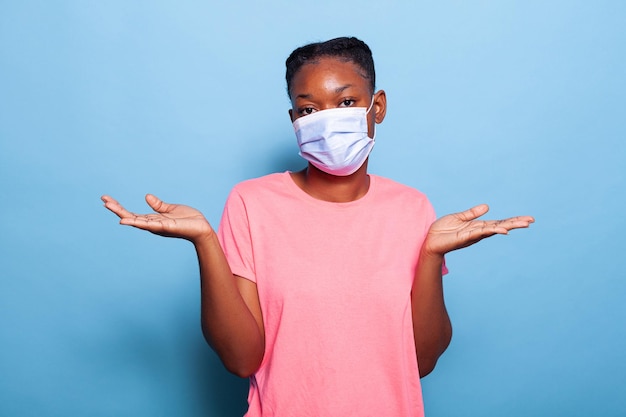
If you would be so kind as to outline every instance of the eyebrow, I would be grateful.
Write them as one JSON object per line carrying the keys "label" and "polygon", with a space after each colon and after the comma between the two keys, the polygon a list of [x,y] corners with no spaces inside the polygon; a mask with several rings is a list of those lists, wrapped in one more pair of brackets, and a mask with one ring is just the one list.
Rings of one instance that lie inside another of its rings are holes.
{"label": "eyebrow", "polygon": [[[342,92],[349,88],[353,86],[352,84],[346,84],[346,85],[338,87],[333,91],[337,94],[343,93]],[[300,98],[305,99],[309,99],[311,98],[311,94],[300,94],[296,96],[296,99]]]}
{"label": "eyebrow", "polygon": [[335,93],[339,94],[340,93],[349,88],[353,86],[352,84],[348,84],[343,86],[342,86],[335,89]]}

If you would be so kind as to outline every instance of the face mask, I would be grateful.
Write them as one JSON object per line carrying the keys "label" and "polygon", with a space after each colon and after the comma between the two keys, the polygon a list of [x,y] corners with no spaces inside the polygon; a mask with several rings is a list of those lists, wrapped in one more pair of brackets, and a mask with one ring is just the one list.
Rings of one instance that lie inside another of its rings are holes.
{"label": "face mask", "polygon": [[357,107],[336,108],[318,111],[309,115],[296,119],[293,124],[300,150],[300,155],[320,170],[332,175],[345,176],[352,174],[360,168],[367,158],[374,144],[374,138],[368,138],[367,115],[372,108],[374,101],[372,97],[372,102],[369,108]]}

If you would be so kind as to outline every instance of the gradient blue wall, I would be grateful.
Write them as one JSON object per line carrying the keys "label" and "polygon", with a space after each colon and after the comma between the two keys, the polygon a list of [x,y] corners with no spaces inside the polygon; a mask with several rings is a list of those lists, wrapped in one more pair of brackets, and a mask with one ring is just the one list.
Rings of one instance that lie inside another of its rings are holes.
{"label": "gradient blue wall", "polygon": [[389,115],[378,131],[370,170],[426,191],[440,215],[487,201],[492,207],[491,218],[530,213],[538,218],[534,227],[449,255],[446,295],[455,330],[454,340],[433,374],[423,380],[428,416],[626,416],[626,312],[623,256],[626,155],[626,2],[616,1],[271,2],[221,5],[216,2],[104,1],[0,1],[0,416],[240,416],[245,408],[246,382],[227,374],[200,335],[197,267],[191,245],[117,226],[115,217],[101,207],[100,194],[112,194],[134,211],[143,211],[145,192],[199,207],[216,226],[228,191],[239,180],[302,166],[287,113],[288,103],[283,80],[284,59],[293,48],[308,42],[349,34],[363,38],[374,49],[379,87],[388,91]]}

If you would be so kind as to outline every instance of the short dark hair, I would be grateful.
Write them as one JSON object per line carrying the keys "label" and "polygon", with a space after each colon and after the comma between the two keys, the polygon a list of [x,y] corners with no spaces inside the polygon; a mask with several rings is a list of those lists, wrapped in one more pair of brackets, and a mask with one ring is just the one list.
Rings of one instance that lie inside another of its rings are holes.
{"label": "short dark hair", "polygon": [[295,49],[289,56],[286,61],[286,71],[287,93],[291,95],[291,86],[293,78],[303,65],[310,63],[315,63],[319,58],[328,57],[339,58],[348,62],[352,62],[363,70],[363,77],[369,80],[372,93],[375,91],[375,73],[373,57],[370,49],[366,43],[354,37],[341,37],[322,42],[312,43]]}

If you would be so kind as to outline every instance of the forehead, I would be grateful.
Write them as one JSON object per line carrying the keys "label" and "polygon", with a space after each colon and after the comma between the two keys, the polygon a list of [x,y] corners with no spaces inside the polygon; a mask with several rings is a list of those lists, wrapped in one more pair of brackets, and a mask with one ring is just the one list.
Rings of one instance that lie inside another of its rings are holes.
{"label": "forehead", "polygon": [[359,66],[352,61],[333,57],[323,57],[304,65],[296,72],[292,80],[291,95],[292,99],[302,94],[310,94],[317,90],[324,89],[334,89],[343,86],[349,85],[355,88],[369,90],[369,80],[366,78],[365,73]]}

